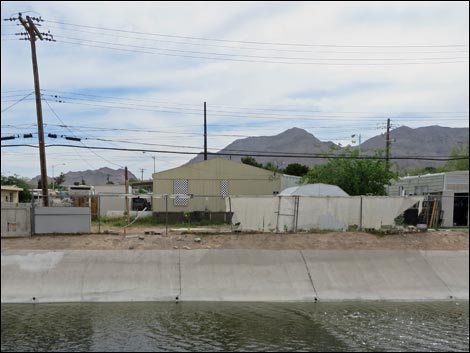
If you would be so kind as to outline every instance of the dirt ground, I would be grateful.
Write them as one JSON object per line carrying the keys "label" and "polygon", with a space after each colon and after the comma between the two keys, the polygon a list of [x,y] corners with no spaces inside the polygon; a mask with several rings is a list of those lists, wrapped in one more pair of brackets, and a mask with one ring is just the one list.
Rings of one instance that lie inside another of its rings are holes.
{"label": "dirt ground", "polygon": [[[258,233],[231,233],[229,227],[197,228],[189,230],[185,228],[175,229],[169,229],[168,235],[165,235],[165,228],[145,227],[135,227],[126,230],[125,235],[122,228],[110,227],[101,227],[101,233],[98,233],[98,226],[92,226],[92,234],[72,235],[60,235],[34,236],[30,238],[1,238],[1,250],[18,249],[53,250],[76,250],[80,249],[101,250],[148,249],[266,249],[272,250],[295,249],[344,250],[354,249],[373,250],[469,250],[469,230],[445,230],[379,236],[362,232],[331,232],[284,234]],[[144,234],[150,231],[158,234]]]}

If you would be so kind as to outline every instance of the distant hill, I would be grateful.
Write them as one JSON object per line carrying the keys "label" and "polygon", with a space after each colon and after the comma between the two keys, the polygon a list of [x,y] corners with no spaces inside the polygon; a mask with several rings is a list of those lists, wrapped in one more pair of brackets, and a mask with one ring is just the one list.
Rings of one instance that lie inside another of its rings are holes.
{"label": "distant hill", "polygon": [[[125,184],[125,172],[123,168],[117,169],[116,170],[104,167],[96,170],[91,170],[71,172],[64,173],[65,177],[65,181],[62,185],[72,185],[76,182],[81,183],[83,179],[87,185],[103,185],[107,184],[109,176],[109,181],[115,184]],[[37,186],[38,181],[40,178],[40,176],[36,176],[31,182],[33,186]],[[135,175],[128,170],[128,179],[138,179]],[[52,183],[52,177],[49,177],[49,182]],[[55,175],[56,178],[59,175]]]}
{"label": "distant hill", "polygon": [[[294,127],[274,136],[268,136],[250,137],[236,140],[224,148],[219,153],[252,155],[256,152],[263,153],[275,152],[292,153],[311,154],[328,152],[333,142],[322,142],[313,135],[305,130]],[[255,158],[258,162],[263,163],[271,162],[281,168],[285,168],[289,163],[299,163],[311,166],[316,164],[325,163],[326,159],[317,159],[274,157],[260,157],[256,156]],[[200,154],[188,162],[188,164],[204,160],[201,152]],[[233,156],[223,156],[223,158],[240,161],[243,156],[231,155]],[[207,159],[216,158],[216,155],[209,155]]]}
{"label": "distant hill", "polygon": [[[390,132],[391,146],[391,156],[449,156],[453,147],[463,144],[464,146],[468,142],[469,132],[469,128],[453,128],[437,126],[436,125],[413,129],[405,126],[395,129]],[[403,160],[393,161],[401,167],[409,168],[424,167],[435,167],[443,164],[443,162],[424,160],[414,160]],[[380,135],[372,138],[361,144],[361,149],[380,149],[385,150],[385,135]]]}
{"label": "distant hill", "polygon": [[[468,142],[469,128],[453,128],[437,126],[430,126],[413,129],[405,126],[391,130],[391,156],[449,156],[453,147]],[[329,152],[331,144],[337,146],[332,142],[322,142],[312,134],[300,128],[292,128],[274,136],[250,137],[236,140],[218,152],[226,154],[234,153],[246,155],[253,155],[257,152],[297,153],[310,154]],[[325,163],[326,159],[317,159],[274,157],[255,157],[257,161],[263,163],[271,162],[282,168],[291,163],[299,163],[311,166],[316,164]],[[360,149],[364,150],[364,154],[369,154],[368,150],[385,150],[385,135],[381,134],[370,139],[361,144]],[[410,168],[431,166],[435,167],[444,163],[442,161],[413,160],[399,160],[393,161],[401,167]],[[201,152],[197,157],[193,158],[188,164],[204,160]],[[240,161],[241,156],[224,156],[224,158]],[[215,158],[217,155],[209,155],[208,158]]]}

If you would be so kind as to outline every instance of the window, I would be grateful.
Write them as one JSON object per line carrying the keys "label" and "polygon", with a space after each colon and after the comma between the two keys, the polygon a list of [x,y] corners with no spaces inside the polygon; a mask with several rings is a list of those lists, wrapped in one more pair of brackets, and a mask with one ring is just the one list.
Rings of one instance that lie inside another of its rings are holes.
{"label": "window", "polygon": [[223,197],[228,197],[230,193],[229,192],[229,181],[227,180],[221,180],[220,183],[220,195]]}
{"label": "window", "polygon": [[[189,192],[188,184],[189,184],[187,179],[175,179],[173,182],[173,193],[176,194],[183,194],[187,195]],[[176,197],[174,200],[174,206],[187,206],[188,204],[188,198]]]}

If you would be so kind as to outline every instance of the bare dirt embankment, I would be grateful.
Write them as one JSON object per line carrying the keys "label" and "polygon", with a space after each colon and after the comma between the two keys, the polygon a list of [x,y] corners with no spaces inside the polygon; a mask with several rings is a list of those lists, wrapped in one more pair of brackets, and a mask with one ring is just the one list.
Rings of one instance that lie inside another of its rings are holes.
{"label": "bare dirt embankment", "polygon": [[[354,249],[371,250],[469,250],[469,235],[468,230],[445,230],[382,236],[361,232],[334,232],[283,234],[257,233],[230,233],[228,228],[215,228],[202,230],[186,229],[172,230],[165,236],[165,229],[150,227],[135,227],[126,230],[125,235],[122,228],[108,227],[102,228],[101,231],[119,232],[118,234],[104,233],[96,234],[97,229],[94,225],[92,230],[95,234],[71,235],[58,235],[36,236],[29,238],[10,238],[1,240],[1,250],[15,249],[48,250],[92,250],[159,249],[163,250],[178,249],[255,249],[278,250],[312,249],[323,250],[350,250]],[[145,234],[149,229],[161,234]]]}

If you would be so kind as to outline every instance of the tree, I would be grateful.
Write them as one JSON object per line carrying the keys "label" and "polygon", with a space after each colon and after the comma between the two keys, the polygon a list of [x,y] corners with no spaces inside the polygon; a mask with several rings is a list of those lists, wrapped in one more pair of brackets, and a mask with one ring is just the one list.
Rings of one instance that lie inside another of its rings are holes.
{"label": "tree", "polygon": [[278,166],[271,162],[269,162],[264,165],[261,166],[261,168],[271,171],[276,172],[282,172],[282,171]]}
{"label": "tree", "polygon": [[291,163],[284,169],[284,173],[289,175],[298,176],[304,176],[309,170],[308,166],[297,163]]}
{"label": "tree", "polygon": [[[377,159],[367,159],[359,156],[359,150],[352,151],[348,149],[339,155],[333,156],[328,159],[328,163],[312,167],[302,179],[302,181],[306,181],[310,183],[323,183],[337,185],[351,196],[372,194],[373,195],[386,195],[385,185],[390,185],[392,179],[396,179],[397,175],[386,168],[386,164],[385,160]],[[376,157],[381,157],[381,152],[376,152]]]}
{"label": "tree", "polygon": [[466,146],[457,146],[453,147],[451,153],[450,157],[456,158],[457,157],[465,157],[467,158],[457,160],[453,160],[446,162],[442,169],[445,171],[454,171],[469,170],[469,145],[468,140]]}
{"label": "tree", "polygon": [[262,164],[257,162],[256,159],[250,156],[245,156],[247,157],[242,157],[241,160],[242,163],[245,164],[261,168],[264,166]]}
{"label": "tree", "polygon": [[59,176],[54,178],[55,180],[55,185],[59,186],[63,183],[65,182],[65,177],[64,173],[60,173],[60,175]]}
{"label": "tree", "polygon": [[24,190],[19,192],[19,202],[30,202],[31,200],[31,190],[32,186],[28,184],[23,180],[18,178],[15,176],[10,176],[8,177],[1,175],[1,185],[15,185]]}

